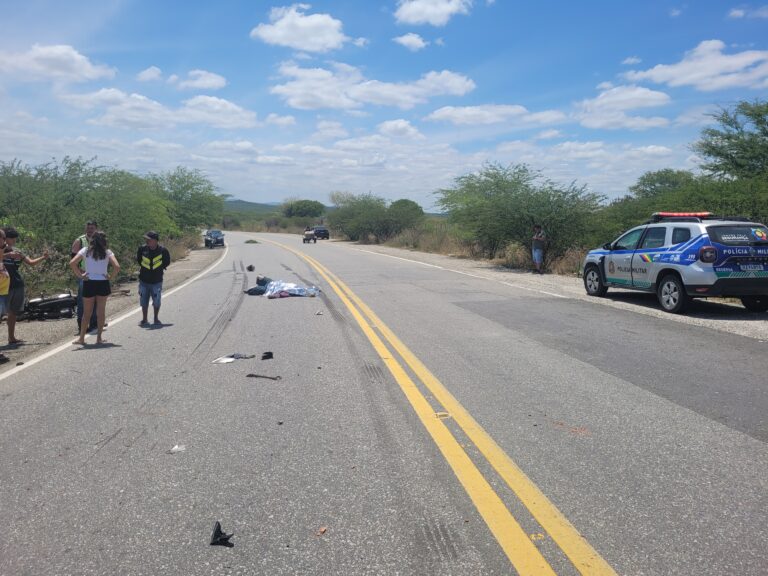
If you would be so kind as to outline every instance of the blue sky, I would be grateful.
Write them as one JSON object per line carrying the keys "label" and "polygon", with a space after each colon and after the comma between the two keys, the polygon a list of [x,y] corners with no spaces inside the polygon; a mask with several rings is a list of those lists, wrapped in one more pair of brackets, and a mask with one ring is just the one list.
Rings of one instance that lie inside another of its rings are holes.
{"label": "blue sky", "polygon": [[611,198],[621,196],[645,171],[666,168],[695,169],[699,161],[689,148],[718,107],[729,107],[741,100],[765,99],[768,92],[768,5],[723,1],[567,1],[455,0],[319,1],[296,4],[258,1],[106,0],[0,2],[0,160],[36,164],[67,155],[97,158],[99,163],[142,173],[172,170],[179,165],[201,170],[223,193],[254,202],[277,202],[293,196],[328,202],[329,192],[371,193],[391,200],[410,198],[431,209],[438,189],[451,186],[456,177],[479,169],[487,162],[527,163],[554,181],[580,183]]}

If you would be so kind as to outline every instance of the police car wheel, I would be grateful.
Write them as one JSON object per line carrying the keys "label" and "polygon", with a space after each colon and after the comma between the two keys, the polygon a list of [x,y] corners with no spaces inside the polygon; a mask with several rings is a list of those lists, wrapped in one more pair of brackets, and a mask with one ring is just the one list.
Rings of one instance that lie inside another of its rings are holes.
{"label": "police car wheel", "polygon": [[683,285],[679,278],[675,275],[670,274],[664,277],[659,284],[657,294],[659,303],[664,310],[671,313],[679,313],[683,311],[691,299],[687,294]]}
{"label": "police car wheel", "polygon": [[768,296],[746,296],[741,298],[742,303],[746,309],[752,312],[764,312],[768,311]]}
{"label": "police car wheel", "polygon": [[601,297],[605,295],[608,289],[603,283],[598,268],[595,266],[591,266],[586,269],[584,276],[584,283],[587,293],[591,296]]}

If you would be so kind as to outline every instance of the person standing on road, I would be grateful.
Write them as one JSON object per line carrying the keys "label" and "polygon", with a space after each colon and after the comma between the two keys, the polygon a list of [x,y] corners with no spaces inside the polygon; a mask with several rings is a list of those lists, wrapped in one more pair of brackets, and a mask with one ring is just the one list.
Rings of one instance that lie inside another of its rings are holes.
{"label": "person standing on road", "polygon": [[140,268],[139,277],[139,289],[140,305],[142,309],[142,319],[139,324],[141,327],[148,326],[148,311],[150,296],[153,304],[154,318],[153,324],[157,326],[161,325],[159,314],[161,302],[161,296],[164,270],[171,264],[170,252],[163,246],[159,244],[159,234],[154,231],[149,231],[144,236],[146,243],[137,250],[137,262]]}
{"label": "person standing on road", "polygon": [[536,270],[540,274],[544,274],[543,269],[544,253],[546,240],[546,236],[540,225],[536,224],[533,228],[534,234],[532,238],[532,257]]}
{"label": "person standing on road", "polygon": [[[7,307],[7,296],[9,291],[10,281],[9,274],[5,267],[4,262],[0,258],[0,321],[5,314]],[[0,228],[0,249],[4,250],[6,245],[5,240],[5,234],[2,228]],[[9,358],[0,352],[0,365],[8,362]]]}
{"label": "person standing on road", "polygon": [[23,340],[17,339],[15,335],[15,327],[18,313],[23,312],[25,304],[25,286],[24,281],[19,271],[19,267],[23,264],[34,266],[49,258],[49,253],[46,249],[42,256],[33,259],[25,255],[14,246],[20,234],[12,227],[4,227],[5,239],[4,256],[3,263],[10,279],[7,303],[8,345],[22,344]]}
{"label": "person standing on road", "polygon": [[[94,221],[88,221],[85,226],[85,233],[74,240],[71,249],[70,257],[73,258],[77,255],[79,251],[90,246],[91,239],[97,230],[97,223]],[[83,281],[79,279],[78,283],[77,306],[77,318],[78,336],[81,329],[81,324],[83,316]],[[97,326],[96,310],[95,306],[89,320],[88,330],[94,330]],[[85,270],[85,260],[81,261],[81,270]]]}
{"label": "person standing on road", "polygon": [[[119,272],[120,266],[112,251],[108,249],[107,237],[102,231],[96,231],[91,238],[90,245],[81,249],[70,262],[70,266],[75,275],[83,282],[83,306],[84,318],[89,318],[95,305],[97,313],[97,344],[103,344],[102,334],[105,321],[105,309],[107,299],[111,292],[110,280],[114,280]],[[82,321],[79,337],[73,344],[85,345],[85,335],[88,330],[88,323]],[[86,262],[84,270],[79,266],[82,261]],[[108,272],[111,263],[111,273]]]}

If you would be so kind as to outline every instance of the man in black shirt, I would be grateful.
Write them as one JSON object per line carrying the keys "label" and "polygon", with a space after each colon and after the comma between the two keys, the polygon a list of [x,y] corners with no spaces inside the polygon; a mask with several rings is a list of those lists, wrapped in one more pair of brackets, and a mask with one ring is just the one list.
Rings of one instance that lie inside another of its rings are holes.
{"label": "man in black shirt", "polygon": [[171,261],[169,251],[159,243],[159,236],[157,232],[149,231],[144,236],[146,243],[137,250],[137,262],[140,268],[139,277],[139,294],[143,317],[139,325],[148,327],[148,309],[150,296],[152,298],[154,313],[154,325],[161,325],[159,318],[163,276],[164,269],[169,266]]}

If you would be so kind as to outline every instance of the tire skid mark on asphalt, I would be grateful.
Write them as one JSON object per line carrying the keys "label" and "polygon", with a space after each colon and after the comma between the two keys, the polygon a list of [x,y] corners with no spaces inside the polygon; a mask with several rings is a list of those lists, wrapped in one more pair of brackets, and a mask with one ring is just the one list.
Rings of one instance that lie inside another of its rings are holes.
{"label": "tire skid mark on asphalt", "polygon": [[[373,347],[400,387],[422,423],[449,465],[509,560],[520,575],[527,576],[555,576],[555,572],[498,495],[442,420],[435,418],[435,411],[403,367],[377,334],[385,326],[378,320],[366,319],[361,311],[367,308],[339,279],[313,258],[288,246],[272,241],[266,241],[295,254],[311,264],[331,287],[346,306]],[[615,574],[611,571],[603,574]]]}

